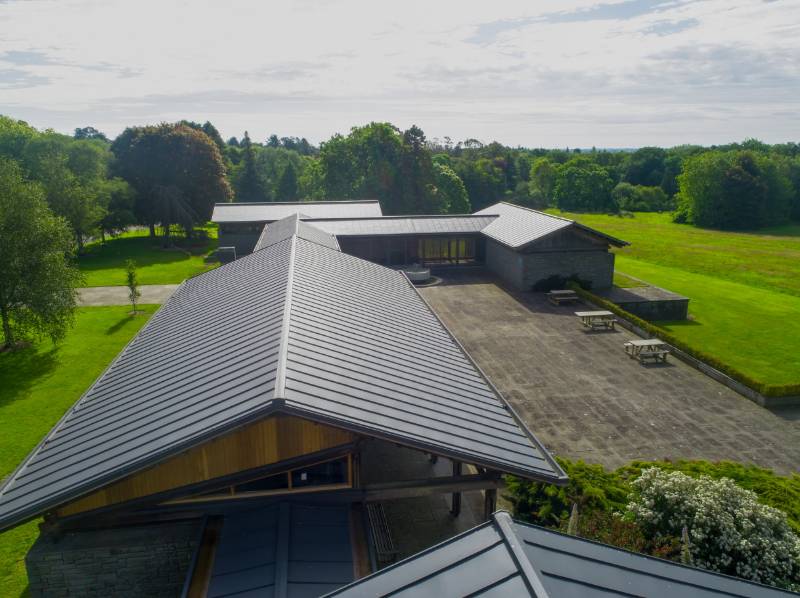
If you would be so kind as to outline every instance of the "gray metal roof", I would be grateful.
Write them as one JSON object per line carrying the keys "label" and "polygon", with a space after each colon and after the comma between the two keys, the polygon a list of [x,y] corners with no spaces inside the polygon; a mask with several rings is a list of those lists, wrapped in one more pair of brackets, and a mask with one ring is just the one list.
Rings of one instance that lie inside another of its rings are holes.
{"label": "gray metal roof", "polygon": [[352,581],[354,577],[353,553],[350,538],[349,506],[316,506],[285,503],[276,505],[232,512],[225,515],[222,529],[217,546],[207,593],[208,598],[255,596],[262,598],[281,596],[292,598],[317,597]]}
{"label": "gray metal roof", "polygon": [[505,512],[499,511],[486,523],[330,594],[342,598],[371,598],[387,596],[533,596],[537,598],[606,598],[612,596],[663,598],[686,596],[702,598],[721,597],[773,597],[798,595],[770,587],[639,554],[515,521]]}
{"label": "gray metal roof", "polygon": [[292,214],[300,213],[309,218],[352,218],[381,216],[382,212],[379,202],[375,200],[361,200],[357,201],[325,201],[281,202],[221,203],[215,204],[211,221],[218,223],[245,222],[274,222]]}
{"label": "gray metal roof", "polygon": [[453,215],[451,216],[387,216],[376,218],[338,219],[309,219],[308,222],[318,228],[336,236],[416,235],[435,234],[474,234],[480,232],[495,219],[495,216],[471,215]]}
{"label": "gray metal roof", "polygon": [[568,219],[504,202],[500,202],[476,212],[479,216],[492,214],[500,216],[481,231],[487,236],[513,249],[520,249],[554,233],[571,227],[578,228],[589,233],[603,238],[613,245],[621,246],[629,244],[611,236]]}
{"label": "gray metal roof", "polygon": [[293,235],[325,246],[338,251],[339,247],[336,237],[324,231],[301,220],[301,215],[293,214],[281,220],[265,225],[253,250],[254,252],[288,239]]}
{"label": "gray metal roof", "polygon": [[494,469],[549,481],[563,481],[567,477],[485,378],[403,274],[293,235],[260,251],[184,282],[117,358],[0,489],[0,529],[9,527],[245,424],[277,412],[293,414]]}

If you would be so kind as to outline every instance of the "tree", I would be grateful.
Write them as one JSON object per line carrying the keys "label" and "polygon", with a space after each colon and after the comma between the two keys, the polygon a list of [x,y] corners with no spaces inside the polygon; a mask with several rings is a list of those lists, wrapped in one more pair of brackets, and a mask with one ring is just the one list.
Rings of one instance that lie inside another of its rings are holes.
{"label": "tree", "polygon": [[611,194],[614,185],[613,181],[605,169],[591,162],[583,162],[584,158],[577,158],[569,161],[558,170],[554,191],[554,197],[556,206],[563,210],[591,212],[616,211],[616,206],[613,201]]}
{"label": "tree", "polygon": [[296,170],[291,161],[288,162],[280,176],[276,191],[276,199],[279,201],[296,201],[298,197],[298,182]]}
{"label": "tree", "polygon": [[70,261],[73,247],[70,229],[66,222],[51,212],[44,198],[44,192],[39,185],[25,181],[20,168],[12,161],[0,158],[0,314],[5,348],[11,348],[20,340],[44,334],[49,335],[54,342],[62,338],[72,322],[77,297],[75,288],[80,283],[80,274]]}
{"label": "tree", "polygon": [[553,196],[555,185],[557,170],[556,166],[548,158],[542,157],[536,159],[531,167],[530,174],[530,181],[532,189],[532,195],[537,198],[540,198],[542,203],[546,205],[553,201]]}
{"label": "tree", "polygon": [[718,151],[708,151],[688,158],[684,163],[683,173],[679,177],[679,207],[676,218],[692,222],[698,226],[731,230],[753,229],[786,221],[789,216],[792,188],[787,174],[774,159],[766,155],[748,151],[735,150],[726,152]]}
{"label": "tree", "polygon": [[440,163],[434,162],[435,184],[435,194],[441,198],[440,203],[445,209],[446,213],[461,214],[465,214],[471,211],[469,199],[466,189],[463,182],[457,174],[447,165]]}
{"label": "tree", "polygon": [[651,187],[639,185],[632,185],[626,182],[621,182],[612,190],[612,196],[615,203],[619,209],[629,211],[636,211],[645,212],[669,210],[672,206],[670,200],[661,187]]}
{"label": "tree", "polygon": [[626,165],[623,180],[633,185],[654,186],[661,185],[664,178],[666,153],[662,148],[654,147],[644,147],[639,149],[630,155]]}
{"label": "tree", "polygon": [[427,148],[425,136],[422,130],[414,125],[403,133],[403,145],[400,163],[400,181],[402,186],[401,205],[402,213],[411,214],[442,213],[446,210],[432,193],[433,173],[433,165],[430,152]]}
{"label": "tree", "polygon": [[[217,146],[204,132],[182,124],[163,124],[156,126],[127,128],[112,144],[112,150],[117,159],[115,165],[116,173],[125,179],[137,192],[136,213],[141,222],[148,224],[154,237],[156,223],[161,223],[167,236],[170,224],[181,224],[190,234],[192,225],[205,222],[210,218],[215,202],[227,202],[233,195],[227,179],[224,162]],[[163,206],[160,202],[165,199],[173,202],[179,196],[191,215],[191,221],[163,220],[187,212],[175,210],[175,205]],[[165,193],[166,188],[172,188],[171,192]]]}
{"label": "tree", "polygon": [[95,139],[107,142],[109,141],[106,135],[93,127],[89,126],[87,127],[79,128],[75,128],[73,138],[77,140],[84,140],[88,139],[91,140]]}
{"label": "tree", "polygon": [[255,202],[267,200],[267,194],[263,183],[260,178],[256,165],[256,157],[252,142],[246,130],[240,145],[242,150],[240,167],[235,178],[235,187],[237,200],[241,202]]}
{"label": "tree", "polygon": [[135,316],[137,309],[137,300],[142,296],[139,287],[138,276],[135,262],[129,258],[125,263],[126,269],[126,283],[129,293],[129,299],[132,305],[132,312]]}
{"label": "tree", "polygon": [[103,189],[103,205],[105,213],[100,222],[101,237],[104,243],[106,234],[113,235],[125,230],[136,222],[134,211],[136,196],[135,192],[127,182],[119,178],[107,180]]}

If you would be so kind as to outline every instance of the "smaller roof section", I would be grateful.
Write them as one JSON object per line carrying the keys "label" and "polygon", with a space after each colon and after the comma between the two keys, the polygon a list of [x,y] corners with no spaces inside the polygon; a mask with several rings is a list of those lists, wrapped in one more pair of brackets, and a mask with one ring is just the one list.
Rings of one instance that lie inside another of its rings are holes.
{"label": "smaller roof section", "polygon": [[499,510],[484,524],[329,594],[343,598],[360,598],[394,596],[530,596],[538,598],[598,598],[644,596],[651,598],[672,598],[678,596],[691,596],[697,598],[741,597],[758,598],[778,598],[798,595],[771,587],[628,551],[513,520],[508,513]]}
{"label": "smaller roof section", "polygon": [[474,213],[478,215],[497,215],[498,217],[481,232],[487,236],[513,249],[521,249],[557,232],[569,228],[576,228],[594,235],[601,237],[611,244],[620,247],[629,244],[626,242],[576,222],[572,220],[504,202],[500,202]]}
{"label": "smaller roof section", "polygon": [[310,219],[309,222],[318,228],[338,237],[345,236],[378,236],[385,235],[389,236],[400,235],[475,234],[480,232],[494,220],[497,216],[483,215],[431,215],[427,216],[389,216],[370,218],[362,218]]}
{"label": "smaller roof section", "polygon": [[257,252],[265,248],[288,239],[295,235],[300,238],[313,242],[338,251],[340,250],[336,237],[324,231],[301,220],[302,216],[298,214],[293,214],[278,221],[265,225],[253,251]]}
{"label": "smaller roof section", "polygon": [[250,202],[216,203],[212,215],[212,221],[216,223],[273,222],[294,214],[300,214],[305,218],[355,218],[378,217],[382,216],[382,211],[378,200],[359,200],[355,201],[316,201],[294,202]]}

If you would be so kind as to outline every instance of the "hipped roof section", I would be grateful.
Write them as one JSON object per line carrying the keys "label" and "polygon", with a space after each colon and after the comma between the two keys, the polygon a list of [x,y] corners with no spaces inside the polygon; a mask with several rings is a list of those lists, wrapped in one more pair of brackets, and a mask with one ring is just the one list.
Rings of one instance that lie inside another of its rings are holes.
{"label": "hipped roof section", "polygon": [[377,598],[389,596],[419,597],[440,596],[478,596],[554,598],[629,598],[633,597],[666,598],[689,596],[700,598],[738,597],[779,598],[798,595],[771,587],[620,549],[611,546],[512,520],[508,513],[499,511],[486,523],[331,593],[325,596],[345,598]]}
{"label": "hipped roof section", "polygon": [[325,423],[492,469],[543,481],[564,482],[567,476],[488,381],[402,273],[340,252],[294,234],[246,257],[186,281],[164,305],[0,489],[0,529],[10,527],[220,435],[274,413],[284,413]]}
{"label": "hipped roof section", "polygon": [[620,247],[630,244],[626,242],[569,219],[553,215],[505,202],[500,202],[476,212],[477,215],[495,215],[499,216],[480,231],[485,235],[515,250],[520,250],[541,240],[557,232],[571,228],[578,229],[589,234],[603,239],[612,245]]}

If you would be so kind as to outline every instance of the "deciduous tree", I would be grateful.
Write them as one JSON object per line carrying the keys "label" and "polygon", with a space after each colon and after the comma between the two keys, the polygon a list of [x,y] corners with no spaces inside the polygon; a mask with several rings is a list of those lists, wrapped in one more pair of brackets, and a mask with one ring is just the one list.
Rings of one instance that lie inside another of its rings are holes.
{"label": "deciduous tree", "polygon": [[25,181],[20,168],[11,161],[0,158],[0,317],[5,348],[13,347],[17,341],[44,334],[48,335],[55,341],[63,337],[72,321],[76,300],[76,288],[80,280],[80,274],[70,261],[73,248],[71,231],[65,220],[54,215],[47,206],[42,188],[37,184]]}

